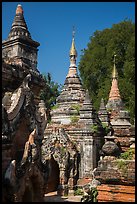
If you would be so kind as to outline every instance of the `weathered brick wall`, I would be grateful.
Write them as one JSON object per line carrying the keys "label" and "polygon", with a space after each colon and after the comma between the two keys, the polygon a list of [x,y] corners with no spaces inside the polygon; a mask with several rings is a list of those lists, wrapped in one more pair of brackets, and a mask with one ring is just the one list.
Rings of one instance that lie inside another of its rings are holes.
{"label": "weathered brick wall", "polygon": [[119,142],[121,149],[123,152],[127,151],[130,146],[130,140],[133,136],[132,137],[130,128],[122,128],[124,129],[120,128],[114,128],[114,136],[116,136],[115,142],[117,142],[115,143]]}
{"label": "weathered brick wall", "polygon": [[104,158],[106,159],[99,161],[98,166],[95,172],[95,176],[97,180],[98,180],[103,184],[107,183],[109,184],[113,184],[114,182],[118,185],[129,185],[134,186],[135,184],[135,160],[130,160],[116,159],[111,161],[109,156]]}
{"label": "weathered brick wall", "polygon": [[97,185],[98,193],[98,202],[135,202],[135,186],[116,185],[108,184],[102,184],[98,186]]}

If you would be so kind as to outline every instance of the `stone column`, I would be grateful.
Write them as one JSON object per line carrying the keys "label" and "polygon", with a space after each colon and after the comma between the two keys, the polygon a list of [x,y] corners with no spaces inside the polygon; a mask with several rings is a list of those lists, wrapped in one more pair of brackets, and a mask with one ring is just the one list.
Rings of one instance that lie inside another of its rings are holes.
{"label": "stone column", "polygon": [[66,184],[65,186],[65,168],[63,167],[59,167],[60,171],[60,181],[58,182],[60,182],[58,186],[57,194],[61,196],[65,196],[64,195],[68,194],[68,189]]}
{"label": "stone column", "polygon": [[71,168],[70,172],[70,176],[68,177],[70,177],[68,181],[69,193],[69,195],[74,195],[74,169],[75,171],[74,167],[75,168],[74,164],[75,160],[76,159],[72,157],[70,160],[71,164],[70,163],[71,167],[69,168]]}
{"label": "stone column", "polygon": [[89,135],[87,139],[86,137],[85,140],[83,144],[83,162],[82,160],[83,164],[83,171],[84,169],[83,177],[88,177],[90,176],[93,169],[94,169],[93,160],[93,155],[94,157],[93,152],[93,137],[92,139]]}

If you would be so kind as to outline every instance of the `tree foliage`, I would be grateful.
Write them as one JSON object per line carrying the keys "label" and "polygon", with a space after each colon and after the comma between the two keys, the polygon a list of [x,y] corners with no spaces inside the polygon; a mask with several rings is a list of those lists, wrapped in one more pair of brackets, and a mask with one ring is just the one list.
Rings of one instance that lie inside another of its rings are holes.
{"label": "tree foliage", "polygon": [[86,49],[82,50],[82,54],[80,60],[79,66],[78,66],[80,73],[81,78],[83,82],[84,87],[89,89],[89,92],[91,96],[93,101],[94,107],[98,110],[102,96],[104,99],[105,103],[107,103],[110,90],[111,86],[111,80],[113,65],[113,57],[115,52],[116,56],[116,66],[118,73],[118,81],[120,93],[126,109],[129,110],[131,118],[131,122],[133,121],[135,114],[135,24],[129,20],[125,20],[117,24],[113,24],[111,28],[102,30],[104,31],[95,31],[93,35],[90,37],[90,41],[87,45]]}
{"label": "tree foliage", "polygon": [[40,95],[40,99],[43,100],[44,100],[46,108],[47,108],[47,115],[49,122],[50,120],[50,112],[51,108],[55,105],[57,96],[59,96],[60,91],[61,87],[61,85],[58,85],[60,84],[54,82],[52,79],[52,77],[50,73],[46,73],[48,74],[44,74],[43,77],[45,81],[45,86],[43,90],[41,91]]}

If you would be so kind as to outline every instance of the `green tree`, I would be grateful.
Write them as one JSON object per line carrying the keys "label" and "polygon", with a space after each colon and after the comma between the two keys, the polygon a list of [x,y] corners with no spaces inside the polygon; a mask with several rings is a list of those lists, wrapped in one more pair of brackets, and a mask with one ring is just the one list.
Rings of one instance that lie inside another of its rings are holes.
{"label": "green tree", "polygon": [[44,74],[43,77],[45,81],[45,85],[44,89],[40,92],[40,99],[43,100],[44,100],[46,108],[47,108],[47,114],[48,120],[49,122],[51,118],[50,116],[50,112],[51,108],[55,105],[56,101],[56,99],[59,95],[61,89],[61,85],[58,85],[60,84],[54,82],[52,79],[52,77],[50,73],[46,73],[48,74]]}
{"label": "green tree", "polygon": [[90,37],[90,41],[87,45],[87,49],[82,50],[80,61],[78,68],[79,68],[80,74],[84,87],[88,89],[93,101],[94,107],[98,110],[102,96],[104,99],[105,103],[107,103],[110,89],[111,87],[111,78],[113,66],[113,57],[115,52],[117,56],[116,59],[116,66],[118,73],[118,81],[120,93],[126,109],[129,110],[131,118],[131,123],[135,116],[135,24],[129,20],[125,20],[117,24],[112,25],[112,28],[108,28],[101,31],[95,31],[93,35]]}

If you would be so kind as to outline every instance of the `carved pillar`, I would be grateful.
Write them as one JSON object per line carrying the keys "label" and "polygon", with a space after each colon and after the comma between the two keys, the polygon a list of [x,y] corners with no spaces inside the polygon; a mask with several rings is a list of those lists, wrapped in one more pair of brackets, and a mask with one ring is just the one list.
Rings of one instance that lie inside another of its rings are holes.
{"label": "carved pillar", "polygon": [[68,194],[68,185],[65,185],[65,168],[63,167],[59,167],[60,171],[60,182],[58,187],[57,194],[61,196]]}
{"label": "carved pillar", "polygon": [[78,168],[77,164],[78,160],[76,159],[78,159],[78,155],[77,152],[73,151],[75,152],[71,151],[70,159],[69,161],[70,167],[69,171],[70,171],[68,183],[69,193],[69,195],[74,195],[74,186],[76,185],[77,179]]}
{"label": "carved pillar", "polygon": [[85,177],[89,177],[89,174],[90,176],[92,170],[94,169],[93,158],[94,154],[93,156],[93,139],[88,137],[89,138],[85,138],[85,141],[83,143],[83,161],[80,162],[83,163],[83,175],[81,176]]}
{"label": "carved pillar", "polygon": [[68,181],[69,192],[69,196],[71,194],[74,194],[74,189],[73,191],[74,183],[74,174],[73,176],[74,168],[74,161],[73,159],[72,159],[71,163],[72,161],[70,173],[70,177]]}
{"label": "carved pillar", "polygon": [[60,170],[60,185],[64,185],[65,179],[65,168],[61,167]]}

